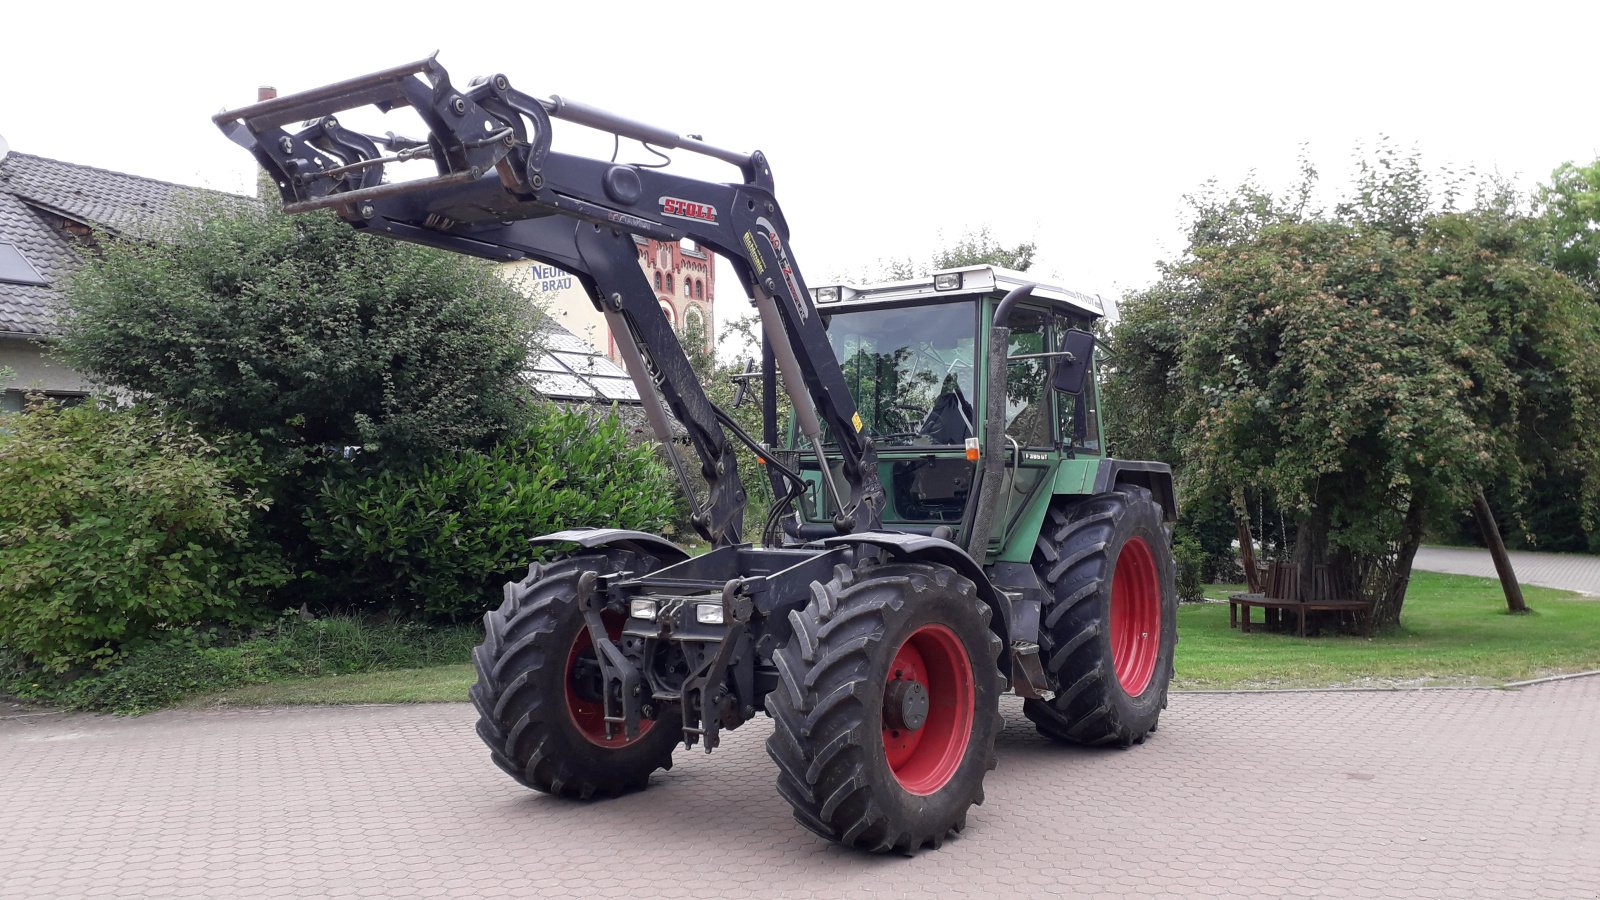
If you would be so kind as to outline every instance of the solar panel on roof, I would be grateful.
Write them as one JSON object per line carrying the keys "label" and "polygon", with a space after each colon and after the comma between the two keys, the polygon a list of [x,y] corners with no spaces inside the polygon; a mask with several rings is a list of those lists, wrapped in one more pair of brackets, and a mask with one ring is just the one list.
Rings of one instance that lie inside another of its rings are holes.
{"label": "solar panel on roof", "polygon": [[597,361],[601,358],[592,354],[569,353],[565,352],[556,352],[554,355],[560,362],[573,371],[580,374],[587,374],[598,371]]}
{"label": "solar panel on roof", "polygon": [[48,280],[43,277],[14,244],[7,242],[0,242],[0,281],[26,285],[48,285]]}
{"label": "solar panel on roof", "polygon": [[628,374],[624,369],[605,357],[597,356],[594,359],[593,375],[606,377],[629,378]]}
{"label": "solar panel on roof", "polygon": [[636,389],[632,381],[627,379],[605,378],[596,377],[590,380],[607,399],[638,401],[639,397]]}
{"label": "solar panel on roof", "polygon": [[565,397],[579,399],[600,399],[598,392],[582,379],[572,375],[565,375],[546,372],[530,372],[525,375],[534,388],[546,396]]}
{"label": "solar panel on roof", "polygon": [[575,353],[588,354],[593,353],[592,348],[581,339],[569,333],[559,332],[549,332],[543,336],[543,343],[551,350]]}

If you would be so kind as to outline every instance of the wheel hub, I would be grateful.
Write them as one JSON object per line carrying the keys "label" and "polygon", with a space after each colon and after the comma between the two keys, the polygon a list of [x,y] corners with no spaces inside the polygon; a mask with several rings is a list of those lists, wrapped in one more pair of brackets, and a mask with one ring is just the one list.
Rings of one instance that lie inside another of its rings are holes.
{"label": "wheel hub", "polygon": [[882,702],[882,736],[886,763],[900,786],[913,795],[928,796],[943,788],[961,767],[973,729],[975,713],[975,683],[968,655],[957,635],[945,624],[930,623],[915,630],[896,650],[887,673]]}
{"label": "wheel hub", "polygon": [[883,713],[886,727],[893,729],[914,732],[922,728],[928,718],[929,700],[927,689],[919,682],[900,679],[892,681],[886,688]]}

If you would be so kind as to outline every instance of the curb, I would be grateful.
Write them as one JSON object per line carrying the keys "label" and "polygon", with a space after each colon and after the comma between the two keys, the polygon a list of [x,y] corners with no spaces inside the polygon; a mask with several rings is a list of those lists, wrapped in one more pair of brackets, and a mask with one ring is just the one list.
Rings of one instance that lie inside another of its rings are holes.
{"label": "curb", "polygon": [[1452,685],[1373,687],[1343,687],[1262,689],[1172,689],[1171,694],[1212,695],[1310,693],[1382,693],[1436,691],[1513,691],[1521,688],[1555,682],[1600,676],[1600,670],[1581,671],[1495,685]]}
{"label": "curb", "polygon": [[[1425,686],[1292,688],[1270,689],[1172,689],[1170,694],[1203,695],[1281,694],[1296,693],[1383,693],[1441,691],[1502,691],[1521,685],[1513,685],[1447,685]],[[1561,677],[1577,677],[1573,676],[1556,676]]]}
{"label": "curb", "polygon": [[1587,677],[1600,676],[1600,669],[1582,672],[1554,675],[1530,680],[1508,683],[1503,687],[1510,689]]}

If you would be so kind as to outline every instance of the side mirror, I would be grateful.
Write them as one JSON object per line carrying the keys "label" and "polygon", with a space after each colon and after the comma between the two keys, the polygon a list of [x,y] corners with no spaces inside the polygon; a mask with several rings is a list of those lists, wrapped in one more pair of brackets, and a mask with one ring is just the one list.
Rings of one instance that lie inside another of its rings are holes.
{"label": "side mirror", "polygon": [[1090,332],[1074,329],[1066,332],[1062,348],[1062,355],[1056,358],[1052,376],[1054,390],[1074,395],[1081,394],[1092,368],[1092,357],[1095,344],[1094,335]]}

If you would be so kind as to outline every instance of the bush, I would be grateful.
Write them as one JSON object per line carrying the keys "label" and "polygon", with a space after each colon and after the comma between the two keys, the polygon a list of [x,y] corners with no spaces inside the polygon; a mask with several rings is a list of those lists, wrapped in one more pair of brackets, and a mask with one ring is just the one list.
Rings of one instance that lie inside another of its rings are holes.
{"label": "bush", "polygon": [[678,493],[651,445],[629,445],[626,428],[612,415],[599,416],[547,407],[535,410],[529,425],[488,451],[461,450],[417,467],[389,468],[363,478],[324,481],[307,517],[308,532],[339,581],[335,591],[364,606],[447,619],[477,615],[498,596],[500,584],[534,559],[527,538],[566,527],[598,526],[660,530],[671,516]]}
{"label": "bush", "polygon": [[252,515],[267,503],[249,486],[258,470],[248,445],[224,447],[200,437],[188,424],[141,409],[109,410],[89,404],[65,409],[41,403],[6,419],[7,436],[0,443],[0,644],[27,662],[54,673],[81,666],[103,666],[126,646],[163,630],[203,621],[235,620],[255,614],[254,600],[289,577],[279,557],[252,535]]}
{"label": "bush", "polygon": [[215,631],[185,629],[132,650],[105,669],[70,681],[45,674],[0,654],[0,693],[81,710],[136,714],[173,705],[188,696],[244,685],[298,677],[318,677],[466,662],[481,633],[476,626],[428,628],[415,623],[365,621],[348,617],[332,617],[305,621],[291,612],[246,640],[227,645]]}
{"label": "bush", "polygon": [[115,385],[158,398],[215,431],[253,435],[271,463],[293,468],[302,462],[327,460],[329,451],[360,445],[365,455],[391,461],[492,443],[515,422],[527,390],[520,380],[534,332],[533,304],[482,261],[358,232],[331,214],[296,216],[238,201],[201,207],[158,241],[111,241],[70,280],[60,349],[76,367]]}
{"label": "bush", "polygon": [[1179,599],[1183,601],[1196,601],[1205,599],[1202,587],[1204,570],[1207,562],[1207,556],[1200,542],[1195,536],[1180,530],[1174,535],[1173,552],[1177,568],[1176,591]]}

